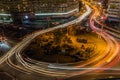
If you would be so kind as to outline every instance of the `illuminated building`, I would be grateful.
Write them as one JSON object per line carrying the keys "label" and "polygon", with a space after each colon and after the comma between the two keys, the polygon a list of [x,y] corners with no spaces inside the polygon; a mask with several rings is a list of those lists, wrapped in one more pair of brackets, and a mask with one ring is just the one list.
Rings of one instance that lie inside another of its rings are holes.
{"label": "illuminated building", "polygon": [[109,0],[108,5],[108,19],[111,21],[115,21],[120,22],[120,11],[119,13],[120,9],[120,0]]}
{"label": "illuminated building", "polygon": [[12,16],[15,21],[20,21],[22,19],[28,19],[41,18],[41,16],[45,18],[46,17],[68,17],[75,14],[75,13],[79,12],[79,0],[1,0],[1,3],[9,7],[9,11],[8,9],[9,12]]}
{"label": "illuminated building", "polygon": [[9,13],[8,15],[9,7],[5,6],[7,5],[0,4],[0,23],[8,21],[10,22],[12,19],[11,18]]}

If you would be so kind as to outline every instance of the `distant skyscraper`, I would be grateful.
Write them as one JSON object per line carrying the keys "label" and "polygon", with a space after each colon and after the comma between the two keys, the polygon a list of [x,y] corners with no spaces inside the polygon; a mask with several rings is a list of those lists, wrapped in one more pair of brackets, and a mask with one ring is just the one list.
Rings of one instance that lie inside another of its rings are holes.
{"label": "distant skyscraper", "polygon": [[120,0],[109,0],[108,5],[108,20],[113,21],[115,21],[120,22]]}

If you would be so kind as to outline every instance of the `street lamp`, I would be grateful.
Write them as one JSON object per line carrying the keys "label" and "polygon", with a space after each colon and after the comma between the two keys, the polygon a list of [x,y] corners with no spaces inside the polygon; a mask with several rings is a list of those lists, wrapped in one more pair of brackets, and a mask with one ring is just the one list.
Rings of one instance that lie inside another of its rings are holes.
{"label": "street lamp", "polygon": [[25,17],[25,19],[28,19],[29,18],[26,14]]}

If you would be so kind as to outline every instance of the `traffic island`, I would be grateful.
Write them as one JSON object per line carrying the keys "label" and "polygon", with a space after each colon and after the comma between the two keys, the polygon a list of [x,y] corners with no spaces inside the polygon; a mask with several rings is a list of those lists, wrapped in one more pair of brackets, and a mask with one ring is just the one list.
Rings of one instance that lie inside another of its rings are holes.
{"label": "traffic island", "polygon": [[83,62],[87,61],[92,58],[96,56],[97,55],[101,54],[107,49],[107,45],[106,41],[102,38],[99,38],[99,37],[96,33],[92,32],[88,32],[84,29],[77,25],[73,25],[66,28],[63,28],[55,30],[51,32],[45,33],[35,38],[23,52],[22,55],[25,59],[26,58],[25,60],[29,58],[35,60],[44,62],[53,63],[68,63]]}

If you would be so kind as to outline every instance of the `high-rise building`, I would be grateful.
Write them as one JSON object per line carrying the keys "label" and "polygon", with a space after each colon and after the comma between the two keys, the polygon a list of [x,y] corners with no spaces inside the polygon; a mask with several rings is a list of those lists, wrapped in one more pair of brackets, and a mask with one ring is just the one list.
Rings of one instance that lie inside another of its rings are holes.
{"label": "high-rise building", "polygon": [[62,13],[70,11],[76,8],[78,9],[79,3],[78,5],[78,0],[2,0],[2,3],[5,4],[10,7],[10,10],[20,12],[32,12],[30,11],[37,13],[61,13],[64,12]]}
{"label": "high-rise building", "polygon": [[120,22],[120,0],[109,0],[108,3],[108,20],[113,21],[115,21]]}
{"label": "high-rise building", "polygon": [[7,21],[11,21],[12,20],[10,16],[10,15],[9,13],[8,15],[9,7],[5,5],[0,3],[0,23],[6,22]]}
{"label": "high-rise building", "polygon": [[11,14],[15,21],[17,20],[31,18],[41,18],[42,15],[42,17],[45,16],[43,17],[48,16],[46,17],[51,16],[49,17],[53,16],[56,17],[54,16],[59,17],[68,17],[78,12],[79,12],[79,0],[0,0],[0,3],[5,5],[10,9],[6,10],[7,12]]}

